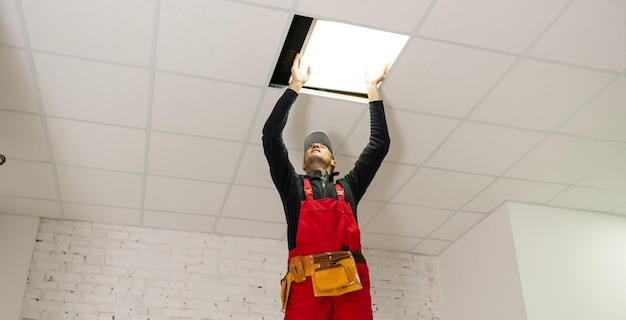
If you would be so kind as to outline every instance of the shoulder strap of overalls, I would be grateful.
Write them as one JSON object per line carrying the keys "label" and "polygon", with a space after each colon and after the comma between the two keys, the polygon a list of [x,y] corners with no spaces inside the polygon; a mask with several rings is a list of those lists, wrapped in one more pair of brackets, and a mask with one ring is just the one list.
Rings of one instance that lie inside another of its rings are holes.
{"label": "shoulder strap of overalls", "polygon": [[[309,179],[305,175],[304,180],[304,190],[305,196],[307,201],[313,200],[313,194]],[[344,190],[339,183],[335,183],[335,187],[337,194],[338,201],[345,201],[344,196]]]}
{"label": "shoulder strap of overalls", "polygon": [[313,199],[313,195],[312,190],[309,179],[305,175],[304,180],[304,190],[305,196],[307,201],[312,201]]}
{"label": "shoulder strap of overalls", "polygon": [[342,201],[341,202],[345,201],[344,196],[344,190],[339,183],[335,183],[335,188],[337,193],[338,201]]}

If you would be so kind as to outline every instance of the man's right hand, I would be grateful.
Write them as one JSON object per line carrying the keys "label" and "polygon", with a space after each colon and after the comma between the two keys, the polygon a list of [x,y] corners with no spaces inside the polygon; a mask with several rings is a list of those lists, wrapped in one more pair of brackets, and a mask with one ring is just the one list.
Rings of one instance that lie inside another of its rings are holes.
{"label": "man's right hand", "polygon": [[384,80],[390,67],[390,63],[386,63],[383,68],[383,69],[376,73],[369,73],[367,70],[365,73],[365,81],[367,89],[368,97],[370,102],[375,101],[381,100],[380,94],[378,89],[378,85]]}
{"label": "man's right hand", "polygon": [[294,59],[291,69],[291,79],[288,87],[296,92],[299,92],[303,85],[309,80],[311,71],[310,65],[306,70],[306,71],[302,69],[301,62],[301,53],[298,53]]}

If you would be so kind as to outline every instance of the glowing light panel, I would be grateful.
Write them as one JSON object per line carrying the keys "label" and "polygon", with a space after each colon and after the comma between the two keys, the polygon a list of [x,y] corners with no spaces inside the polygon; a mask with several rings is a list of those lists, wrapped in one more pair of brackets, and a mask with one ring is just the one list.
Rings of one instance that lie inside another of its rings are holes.
{"label": "glowing light panel", "polygon": [[366,88],[364,80],[364,74],[366,70],[370,72],[380,72],[386,63],[393,63],[408,40],[408,36],[336,22],[320,20],[315,20],[312,26],[308,41],[304,44],[302,62],[305,67],[310,65],[312,70],[310,80],[304,85],[309,88],[359,94],[362,95],[366,94]]}

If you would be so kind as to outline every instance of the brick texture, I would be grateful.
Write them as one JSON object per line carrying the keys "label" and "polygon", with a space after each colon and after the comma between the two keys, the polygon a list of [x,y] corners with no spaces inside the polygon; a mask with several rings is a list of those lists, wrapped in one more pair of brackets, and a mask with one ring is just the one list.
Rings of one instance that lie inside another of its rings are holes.
{"label": "brick texture", "polygon": [[[32,259],[20,319],[55,320],[140,320],[177,319],[189,320],[228,319],[247,320],[282,319],[284,315],[280,312],[279,283],[286,269],[286,241],[244,238],[188,232],[92,223],[51,220],[43,219],[40,224]],[[403,253],[374,250],[363,250],[371,272],[374,319],[439,319],[441,312],[436,258]]]}

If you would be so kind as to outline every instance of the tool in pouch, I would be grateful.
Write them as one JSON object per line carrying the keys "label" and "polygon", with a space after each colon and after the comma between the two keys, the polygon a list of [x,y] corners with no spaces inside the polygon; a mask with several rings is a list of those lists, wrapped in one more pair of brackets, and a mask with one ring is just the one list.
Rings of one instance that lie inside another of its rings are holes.
{"label": "tool in pouch", "polygon": [[317,297],[330,296],[337,296],[362,289],[362,284],[359,277],[355,259],[351,251],[335,251],[305,256],[298,256],[291,259],[289,266],[289,271],[281,281],[281,292],[282,310],[286,309],[292,282],[300,283],[305,281],[307,276],[311,277],[314,295]]}

